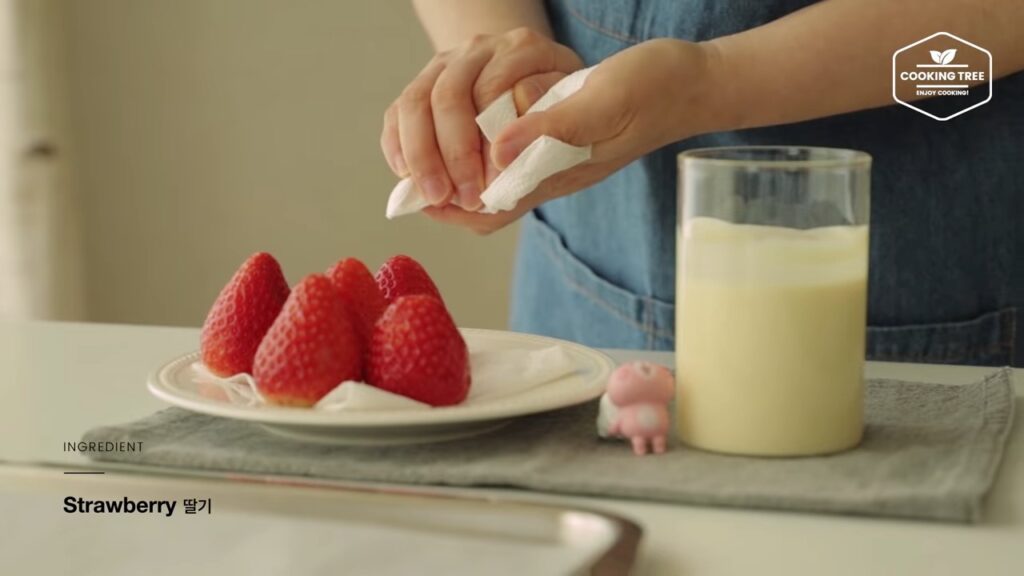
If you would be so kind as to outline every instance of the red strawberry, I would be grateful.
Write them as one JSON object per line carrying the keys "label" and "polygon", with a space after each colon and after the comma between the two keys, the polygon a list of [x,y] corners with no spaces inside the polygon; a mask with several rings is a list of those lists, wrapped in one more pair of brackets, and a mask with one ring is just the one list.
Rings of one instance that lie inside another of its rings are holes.
{"label": "red strawberry", "polygon": [[409,256],[403,255],[396,255],[387,260],[376,273],[376,282],[389,304],[400,297],[409,295],[420,294],[431,295],[443,302],[440,292],[421,264]]}
{"label": "red strawberry", "polygon": [[368,354],[367,381],[380,388],[435,406],[444,406],[458,404],[465,400],[471,384],[467,346],[442,302],[434,297],[425,295],[413,295],[399,298],[389,306],[376,325]]}
{"label": "red strawberry", "polygon": [[240,373],[251,373],[256,350],[267,331],[276,318],[289,294],[289,288],[278,262],[268,253],[260,252],[249,257],[235,273],[214,302],[205,320],[201,335],[201,353],[203,362],[210,371],[222,376],[228,376]]}
{"label": "red strawberry", "polygon": [[331,281],[322,275],[315,274],[307,277],[294,288],[279,316],[267,333],[256,354],[253,373],[258,391],[272,404],[296,406],[311,406],[331,390],[344,381],[361,379],[363,345],[352,322],[350,314]]}
{"label": "red strawberry", "polygon": [[338,262],[327,271],[327,276],[332,282],[351,312],[363,338],[367,343],[372,335],[374,324],[387,307],[387,303],[376,283],[373,276],[363,262],[355,258],[347,258]]}

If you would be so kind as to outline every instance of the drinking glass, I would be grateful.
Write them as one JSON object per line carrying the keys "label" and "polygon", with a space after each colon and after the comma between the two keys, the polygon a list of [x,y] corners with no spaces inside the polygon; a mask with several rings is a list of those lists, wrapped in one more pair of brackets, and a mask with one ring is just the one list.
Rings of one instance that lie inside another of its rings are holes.
{"label": "drinking glass", "polygon": [[676,323],[677,373],[677,430],[680,440],[689,446],[724,453],[769,456],[825,455],[858,445],[863,431],[863,389],[869,232],[870,156],[862,152],[827,148],[769,146],[697,149],[680,154]]}

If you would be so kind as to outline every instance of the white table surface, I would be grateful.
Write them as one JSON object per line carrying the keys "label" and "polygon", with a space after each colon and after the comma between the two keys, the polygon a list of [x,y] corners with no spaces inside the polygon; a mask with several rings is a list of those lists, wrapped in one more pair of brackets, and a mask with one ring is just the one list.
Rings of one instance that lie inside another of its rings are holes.
{"label": "white table surface", "polygon": [[[701,507],[491,490],[467,491],[602,509],[629,517],[645,528],[636,574],[885,575],[1024,574],[1024,428],[1017,417],[994,489],[988,499],[984,523],[971,525]],[[144,388],[145,375],[164,361],[197,348],[197,329],[54,323],[0,323],[0,461],[10,463],[50,462],[71,467],[87,463],[83,457],[62,451],[64,441],[77,441],[84,431],[96,425],[134,420],[165,407]],[[304,559],[295,555],[313,519],[309,500],[331,496],[300,488],[273,486],[236,489],[235,504],[277,502],[273,510],[255,506],[246,517],[214,514],[204,521],[189,524],[177,535],[190,541],[177,557],[175,570],[188,568],[189,573],[224,573],[224,558],[236,558],[216,544],[218,538],[243,540],[248,532],[238,526],[262,527],[244,549],[246,566],[277,569],[290,574]],[[0,515],[0,561],[40,554],[67,554],[75,539],[76,522],[61,512],[62,493],[107,479],[63,476],[31,468],[0,465],[0,495],[16,495],[21,503],[17,523]],[[983,368],[871,363],[867,375],[958,384],[975,381],[992,369]],[[672,354],[610,351],[617,360],[643,358],[672,365]],[[1024,371],[1015,372],[1018,412],[1024,411]],[[91,557],[121,558],[119,550],[91,550]],[[168,523],[132,528],[158,530],[167,539]],[[209,493],[223,489],[212,484],[196,492]],[[155,479],[137,478],[140,487]],[[278,543],[291,542],[284,552]],[[32,573],[25,565],[17,573]],[[211,481],[195,480],[200,487]]]}

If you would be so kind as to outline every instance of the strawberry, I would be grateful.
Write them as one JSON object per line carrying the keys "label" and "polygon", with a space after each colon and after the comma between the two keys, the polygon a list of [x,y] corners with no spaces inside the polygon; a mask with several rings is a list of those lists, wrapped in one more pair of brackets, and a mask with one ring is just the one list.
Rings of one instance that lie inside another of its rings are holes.
{"label": "strawberry", "polygon": [[433,296],[443,302],[440,292],[421,264],[409,256],[403,255],[396,255],[387,260],[376,273],[376,282],[388,303],[392,303],[400,297],[417,294],[425,294]]}
{"label": "strawberry", "polygon": [[235,273],[226,286],[222,289],[206,317],[201,334],[201,351],[202,361],[211,372],[224,376],[252,372],[254,356],[261,341],[280,311],[289,294],[289,288],[278,262],[268,253],[260,252],[249,257]]}
{"label": "strawberry", "polygon": [[383,313],[388,304],[377,285],[373,276],[363,262],[355,258],[347,258],[339,261],[326,272],[327,276],[332,282],[352,314],[355,322],[362,338],[367,342],[372,335],[374,324]]}
{"label": "strawberry", "polygon": [[267,333],[256,354],[253,373],[257,389],[270,403],[293,406],[310,406],[342,382],[361,379],[363,346],[344,302],[329,279],[322,275],[314,274],[307,277],[294,288],[279,316]]}
{"label": "strawberry", "polygon": [[391,304],[376,324],[368,353],[367,375],[369,384],[435,406],[444,406],[458,404],[465,400],[471,385],[467,346],[442,302],[433,296],[423,295],[401,296]]}

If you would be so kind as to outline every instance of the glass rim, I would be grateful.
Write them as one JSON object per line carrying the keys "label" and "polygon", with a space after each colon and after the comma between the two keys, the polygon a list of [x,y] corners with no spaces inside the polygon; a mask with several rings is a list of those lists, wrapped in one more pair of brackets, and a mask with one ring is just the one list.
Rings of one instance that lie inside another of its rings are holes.
{"label": "glass rim", "polygon": [[[748,168],[752,167],[774,169],[815,168],[860,167],[869,166],[872,160],[871,156],[866,152],[850,149],[827,147],[792,145],[756,145],[754,146],[740,146],[706,147],[687,150],[677,155],[679,162],[739,168]],[[788,160],[727,158],[719,155],[743,151],[757,152],[799,150],[824,153],[826,157],[807,160]]]}

